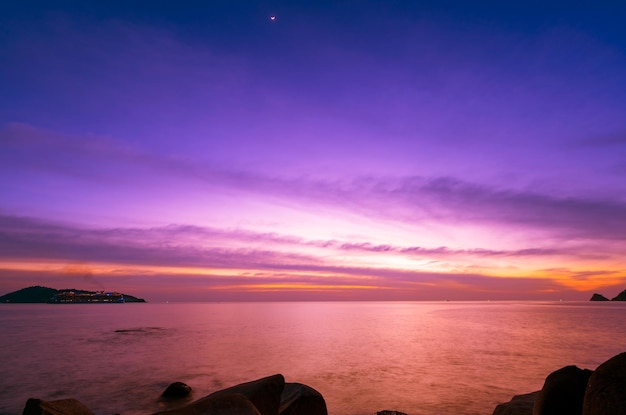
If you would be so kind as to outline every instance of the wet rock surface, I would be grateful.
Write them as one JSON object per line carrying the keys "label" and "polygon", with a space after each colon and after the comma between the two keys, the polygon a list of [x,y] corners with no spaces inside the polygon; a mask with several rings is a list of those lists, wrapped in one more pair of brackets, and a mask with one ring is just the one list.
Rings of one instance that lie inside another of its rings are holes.
{"label": "wet rock surface", "polygon": [[534,406],[536,399],[539,394],[539,391],[520,395],[516,395],[508,402],[497,405],[492,415],[532,415]]}
{"label": "wet rock surface", "polygon": [[575,366],[566,366],[548,375],[542,389],[539,393],[536,400],[533,411],[533,415],[558,415],[562,414],[577,415],[582,415],[583,402],[588,381],[593,371],[585,369],[581,369]]}
{"label": "wet rock surface", "polygon": [[192,403],[183,407],[160,412],[153,415],[198,415],[202,414],[211,415],[261,415],[252,402],[243,395],[234,393],[235,394],[226,394],[218,396],[208,397]]}
{"label": "wet rock surface", "polygon": [[272,376],[267,377],[257,380],[240,384],[214,393],[197,401],[209,400],[218,397],[227,395],[238,394],[242,395],[254,405],[261,415],[277,415],[279,410],[281,397],[285,384],[285,380],[282,374],[277,374]]}
{"label": "wet rock surface", "polygon": [[589,379],[585,394],[582,415],[622,415],[626,414],[626,353],[621,353],[600,365]]}
{"label": "wet rock surface", "polygon": [[282,393],[279,411],[279,415],[314,415],[327,414],[327,409],[325,401],[322,395],[314,389],[306,385],[298,383],[287,383]]}
{"label": "wet rock surface", "polygon": [[161,395],[159,399],[166,400],[174,400],[183,399],[191,396],[192,391],[191,387],[182,382],[174,382],[167,387]]}
{"label": "wet rock surface", "polygon": [[95,415],[86,405],[75,399],[66,399],[51,401],[46,401],[31,398],[27,401],[24,409],[22,415]]}

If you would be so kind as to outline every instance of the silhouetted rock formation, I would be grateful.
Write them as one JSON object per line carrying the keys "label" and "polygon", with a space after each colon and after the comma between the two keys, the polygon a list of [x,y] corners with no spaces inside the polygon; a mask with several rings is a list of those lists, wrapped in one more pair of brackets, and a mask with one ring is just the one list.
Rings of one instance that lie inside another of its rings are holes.
{"label": "silhouetted rock formation", "polygon": [[[228,414],[245,415],[328,415],[325,400],[319,392],[308,386],[298,383],[285,383],[283,375],[278,374],[241,384],[216,392],[182,407],[159,412],[153,415],[224,415]],[[47,402],[36,399],[28,399],[22,415],[94,415],[86,406],[74,399],[68,399]],[[166,389],[162,396],[171,388],[176,391],[175,395],[178,396],[179,391],[185,391],[188,386],[181,382],[175,382]]]}
{"label": "silhouetted rock formation", "polygon": [[182,382],[174,382],[168,386],[162,394],[160,398],[164,400],[173,400],[185,398],[189,397],[191,395],[192,389],[191,387]]}
{"label": "silhouetted rock formation", "polygon": [[590,300],[591,301],[610,301],[608,298],[600,294],[596,293],[594,293]]}
{"label": "silhouetted rock formation", "polygon": [[560,414],[573,415],[577,414],[588,415],[626,415],[626,353],[622,353],[601,364],[594,372],[577,368],[576,366],[568,366],[554,372],[548,376],[541,391],[524,395],[514,396],[510,402],[499,404],[494,410],[493,415],[539,415]]}
{"label": "silhouetted rock formation", "polygon": [[94,413],[86,406],[76,399],[65,399],[53,401],[44,401],[30,398],[27,402],[23,411],[22,415],[94,415]]}
{"label": "silhouetted rock formation", "polygon": [[261,415],[274,415],[278,414],[282,392],[285,385],[284,376],[279,374],[271,376],[254,381],[240,384],[214,393],[206,397],[201,399],[197,402],[223,396],[235,394],[240,394],[246,397],[257,409]]}
{"label": "silhouetted rock formation", "polygon": [[159,412],[154,415],[182,415],[215,414],[258,415],[328,415],[325,400],[319,392],[308,386],[297,383],[285,383],[283,375],[278,374],[254,381],[240,384],[214,393],[191,403],[181,408]]}
{"label": "silhouetted rock formation", "polygon": [[575,415],[581,415],[586,388],[589,378],[593,372],[586,369],[581,369],[575,366],[566,366],[548,375],[542,389],[536,398],[533,411],[533,415],[558,415],[562,414]]}
{"label": "silhouetted rock formation", "polygon": [[621,353],[600,365],[589,379],[583,405],[583,415],[622,415],[626,414],[626,353]]}
{"label": "silhouetted rock formation", "polygon": [[532,415],[534,405],[536,398],[540,392],[536,391],[531,393],[520,395],[516,395],[508,402],[497,405],[492,415]]}
{"label": "silhouetted rock formation", "polygon": [[[573,366],[564,367],[548,375],[541,391],[515,396],[509,402],[498,404],[492,415],[626,415],[626,353],[622,353],[601,364],[595,372]],[[268,377],[234,386],[214,393],[182,407],[159,412],[153,415],[223,415],[227,414],[248,415],[328,415],[326,404],[322,395],[311,387],[297,383],[285,383],[283,375],[278,374]],[[54,401],[44,401],[37,399],[28,399],[22,415],[95,415],[85,405],[74,399],[66,399]],[[380,411],[376,415],[407,415],[396,411]],[[189,387],[181,382],[175,382],[175,389]]]}
{"label": "silhouetted rock formation", "polygon": [[626,290],[622,291],[622,292],[612,299],[612,301],[626,301]]}
{"label": "silhouetted rock formation", "polygon": [[[606,297],[600,294],[594,293],[590,300],[591,301],[609,301],[609,299]],[[626,289],[619,294],[615,297],[610,300],[610,301],[626,301]]]}
{"label": "silhouetted rock formation", "polygon": [[228,394],[200,400],[184,407],[161,412],[153,415],[209,415],[213,414],[218,415],[260,415],[260,413],[254,405],[243,394]]}
{"label": "silhouetted rock formation", "polygon": [[324,398],[319,392],[308,386],[298,383],[286,383],[282,393],[279,411],[279,415],[312,415],[327,414],[327,409]]}

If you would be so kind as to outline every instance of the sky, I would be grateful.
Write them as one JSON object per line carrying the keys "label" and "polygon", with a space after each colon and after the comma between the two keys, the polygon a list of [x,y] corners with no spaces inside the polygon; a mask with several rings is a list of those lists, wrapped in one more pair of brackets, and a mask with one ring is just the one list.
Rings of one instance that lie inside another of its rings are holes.
{"label": "sky", "polygon": [[126,292],[153,301],[445,300],[587,300],[594,291],[613,297],[626,288],[626,24],[626,2],[616,0],[595,2],[337,1],[28,1],[9,0],[0,2],[0,295],[31,285]]}

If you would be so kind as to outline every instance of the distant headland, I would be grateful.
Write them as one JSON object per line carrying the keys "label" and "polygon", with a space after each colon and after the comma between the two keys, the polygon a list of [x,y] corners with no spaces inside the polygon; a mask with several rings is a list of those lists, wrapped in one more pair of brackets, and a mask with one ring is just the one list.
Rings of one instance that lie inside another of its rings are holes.
{"label": "distant headland", "polygon": [[610,300],[606,297],[601,294],[595,293],[593,295],[590,300],[591,301],[626,301],[626,289],[619,294],[615,297]]}
{"label": "distant headland", "polygon": [[62,304],[83,304],[122,303],[135,302],[142,303],[146,302],[144,299],[117,292],[92,291],[73,289],[57,289],[40,286],[32,286],[0,296],[0,303],[39,303]]}

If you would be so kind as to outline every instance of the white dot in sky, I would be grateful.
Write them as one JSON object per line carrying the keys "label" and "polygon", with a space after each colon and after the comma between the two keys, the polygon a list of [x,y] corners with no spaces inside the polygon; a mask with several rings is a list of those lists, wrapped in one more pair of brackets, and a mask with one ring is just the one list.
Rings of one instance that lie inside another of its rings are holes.
{"label": "white dot in sky", "polygon": [[276,20],[276,16],[275,15],[271,15],[270,18],[271,21],[275,21]]}

